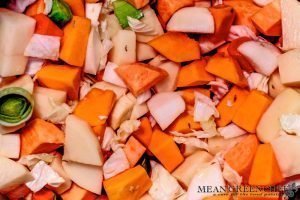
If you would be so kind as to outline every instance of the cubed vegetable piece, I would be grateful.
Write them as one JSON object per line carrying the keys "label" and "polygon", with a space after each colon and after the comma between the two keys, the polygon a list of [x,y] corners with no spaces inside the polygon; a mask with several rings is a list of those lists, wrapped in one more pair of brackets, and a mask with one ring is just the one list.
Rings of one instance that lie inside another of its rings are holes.
{"label": "cubed vegetable piece", "polygon": [[243,182],[248,184],[248,180],[250,173],[254,157],[256,153],[258,146],[259,143],[256,136],[254,134],[250,134],[252,135],[249,135],[240,142],[237,144],[232,148],[225,154],[225,160],[230,166],[233,169],[240,175],[243,177]]}
{"label": "cubed vegetable piece", "polygon": [[181,93],[182,98],[184,99],[185,103],[189,105],[194,106],[195,100],[195,92],[198,92],[205,95],[205,96],[210,97],[210,91],[208,89],[196,88],[188,88],[190,89],[185,89],[180,91]]}
{"label": "cubed vegetable piece", "polygon": [[21,147],[20,134],[5,134],[1,135],[0,133],[0,155],[4,156],[8,158],[17,159],[19,158],[20,150]]}
{"label": "cubed vegetable piece", "polygon": [[79,88],[80,84],[80,80],[81,70],[78,68],[71,67],[66,65],[54,65],[50,64],[52,65],[47,65],[37,72],[37,77],[38,81],[40,84],[49,88],[65,91],[66,91],[69,98],[73,100],[79,99],[78,98]]}
{"label": "cubed vegetable piece", "polygon": [[246,137],[248,136],[246,135],[241,135],[243,136],[233,137],[235,138],[226,139],[222,136],[213,137],[208,139],[208,152],[212,154],[212,155],[216,155],[218,153],[222,151],[227,151],[242,140]]}
{"label": "cubed vegetable piece", "polygon": [[223,127],[229,124],[232,120],[235,114],[241,105],[246,99],[249,94],[249,93],[247,90],[234,86],[227,94],[224,98],[223,97],[217,107],[218,113],[219,111],[220,116],[217,120],[216,118],[216,122],[218,126]]}
{"label": "cubed vegetable piece", "polygon": [[52,2],[52,6],[51,11],[49,15],[49,16],[54,22],[60,26],[64,26],[67,23],[72,19],[72,13],[68,4],[62,0],[53,0]]}
{"label": "cubed vegetable piece", "polygon": [[136,64],[125,65],[119,66],[116,70],[117,74],[121,77],[128,87],[132,93],[136,96],[137,96],[148,90],[156,84],[162,80],[167,77],[167,72],[159,68],[155,68],[149,65],[141,63],[134,63]]}
{"label": "cubed vegetable piece", "polygon": [[[288,87],[282,84],[284,83],[281,82],[281,78],[278,70],[276,71],[272,74],[268,83],[269,95],[273,98],[275,98]],[[295,70],[295,69],[296,68],[292,69]],[[280,64],[279,65],[280,67]]]}
{"label": "cubed vegetable piece", "polygon": [[242,128],[251,133],[255,133],[256,132],[256,128],[258,124],[260,119],[272,102],[272,99],[268,96],[262,92],[253,89],[241,105],[240,105],[235,114],[232,121],[237,125]]}
{"label": "cubed vegetable piece", "polygon": [[236,60],[231,57],[226,57],[220,54],[217,54],[209,59],[208,63],[205,68],[208,72],[214,75],[222,78],[237,85],[241,87],[246,87],[248,84],[246,79],[243,74],[243,73],[239,64]]}
{"label": "cubed vegetable piece", "polygon": [[21,155],[26,155],[38,153],[49,153],[55,150],[64,144],[64,133],[57,127],[53,124],[37,118],[30,122],[21,132]]}
{"label": "cubed vegetable piece", "polygon": [[56,199],[56,194],[51,190],[44,188],[43,189],[35,193],[33,193],[32,199],[35,200],[49,200]]}
{"label": "cubed vegetable piece", "polygon": [[252,20],[256,28],[263,34],[269,36],[281,36],[281,15],[280,0],[275,0],[265,6],[259,11],[251,17]]}
{"label": "cubed vegetable piece", "polygon": [[85,17],[85,8],[84,1],[80,0],[64,0],[69,6],[71,10],[73,15],[81,17]]}
{"label": "cubed vegetable piece", "polygon": [[38,0],[29,6],[27,8],[25,12],[26,15],[29,16],[34,16],[38,14],[42,14],[44,12],[45,8],[45,4],[44,0]]}
{"label": "cubed vegetable piece", "polygon": [[152,135],[152,128],[149,119],[147,117],[143,117],[141,120],[141,123],[139,128],[134,133],[133,131],[133,136],[136,138],[146,147],[150,144]]}
{"label": "cubed vegetable piece", "polygon": [[84,63],[86,54],[87,45],[91,27],[91,22],[89,19],[82,17],[77,16],[73,16],[72,20],[65,26],[63,30],[64,32],[63,42],[61,47],[60,58],[67,63],[75,66],[82,67]]}
{"label": "cubed vegetable piece", "polygon": [[104,91],[96,88],[94,88],[80,101],[75,109],[74,114],[89,123],[90,126],[97,126],[105,123],[109,116],[115,103],[116,99],[114,92],[107,90]]}
{"label": "cubed vegetable piece", "polygon": [[205,60],[197,60],[185,66],[181,67],[178,75],[177,82],[177,87],[184,87],[195,86],[204,85],[211,81],[215,80],[215,78],[205,70],[205,67],[207,63]]}
{"label": "cubed vegetable piece", "polygon": [[109,200],[134,199],[139,199],[143,194],[149,190],[152,184],[152,183],[144,168],[139,165],[126,171],[116,176],[104,181],[103,184],[106,192],[108,196]]}
{"label": "cubed vegetable piece", "polygon": [[55,36],[62,37],[64,33],[63,32],[60,28],[45,15],[43,14],[38,14],[32,17],[36,20],[36,22],[35,33],[38,34],[44,35]]}
{"label": "cubed vegetable piece", "polygon": [[[168,32],[152,40],[148,43],[151,46],[162,55],[175,62],[182,62],[195,60],[200,59],[201,55],[200,51],[200,47],[198,43],[194,40],[188,37],[186,34],[182,33],[170,32]],[[186,50],[189,49],[189,51]]]}
{"label": "cubed vegetable piece", "polygon": [[62,199],[65,200],[73,200],[79,198],[77,199],[81,199],[83,200],[87,197],[91,195],[92,195],[92,193],[80,187],[74,183],[73,183],[71,188],[66,192],[61,195]]}
{"label": "cubed vegetable piece", "polygon": [[249,179],[249,183],[250,185],[263,186],[269,186],[278,184],[284,181],[274,153],[271,144],[267,143],[269,144],[260,144],[258,147],[253,163]]}
{"label": "cubed vegetable piece", "polygon": [[136,8],[139,9],[145,6],[149,3],[149,0],[126,0]]}
{"label": "cubed vegetable piece", "polygon": [[149,149],[168,171],[171,172],[181,164],[184,160],[184,158],[180,152],[179,148],[177,146],[172,137],[166,134],[157,128],[155,128],[152,136],[151,141],[148,147]]}
{"label": "cubed vegetable piece", "polygon": [[145,153],[146,149],[140,142],[133,137],[130,137],[128,141],[126,143],[124,149],[124,151],[128,160],[130,164],[130,167],[134,167],[136,164],[140,159],[144,153]]}
{"label": "cubed vegetable piece", "polygon": [[194,117],[186,112],[184,112],[169,126],[167,130],[168,132],[173,131],[179,132],[182,133],[190,133],[194,130],[200,130],[201,128],[201,126],[199,122],[195,122],[194,119]]}

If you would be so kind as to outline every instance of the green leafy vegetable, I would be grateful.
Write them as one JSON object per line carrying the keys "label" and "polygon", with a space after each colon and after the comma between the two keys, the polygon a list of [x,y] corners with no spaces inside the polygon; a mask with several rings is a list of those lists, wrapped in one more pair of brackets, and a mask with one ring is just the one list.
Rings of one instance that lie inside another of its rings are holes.
{"label": "green leafy vegetable", "polygon": [[53,2],[51,12],[49,15],[49,16],[54,22],[60,26],[63,26],[72,19],[72,13],[70,8],[69,5],[62,0],[53,0]]}
{"label": "green leafy vegetable", "polygon": [[114,12],[119,22],[123,29],[129,26],[127,17],[129,16],[136,19],[140,19],[144,16],[142,12],[127,2],[123,0],[118,0],[113,2]]}
{"label": "green leafy vegetable", "polygon": [[33,107],[34,103],[32,95],[26,90],[22,88],[16,87],[9,87],[11,88],[7,88],[0,91],[0,123],[1,125],[9,127],[16,126],[23,123],[28,120],[31,116],[33,111]]}

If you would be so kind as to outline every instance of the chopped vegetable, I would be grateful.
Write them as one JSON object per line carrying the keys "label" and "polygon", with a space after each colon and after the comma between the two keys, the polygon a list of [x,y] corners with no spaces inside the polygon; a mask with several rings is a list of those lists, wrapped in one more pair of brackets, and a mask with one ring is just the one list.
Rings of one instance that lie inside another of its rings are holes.
{"label": "chopped vegetable", "polygon": [[52,8],[50,13],[49,16],[54,22],[60,26],[64,26],[67,23],[72,19],[72,13],[68,4],[63,1],[65,0],[53,0]]}
{"label": "chopped vegetable", "polygon": [[193,131],[191,130],[200,130],[201,128],[201,126],[199,122],[195,122],[193,116],[189,114],[186,112],[184,112],[168,127],[167,131],[170,132],[174,131],[182,133],[189,133]]}
{"label": "chopped vegetable", "polygon": [[19,158],[20,150],[21,146],[20,135],[18,134],[9,134],[1,135],[0,133],[0,155],[4,156],[8,158],[15,159]]}
{"label": "chopped vegetable", "polygon": [[133,131],[133,136],[136,138],[146,147],[150,144],[152,136],[152,128],[149,119],[147,117],[143,117],[141,120],[141,124],[139,128],[139,129],[134,132]]}
{"label": "chopped vegetable", "polygon": [[56,199],[56,194],[52,191],[48,189],[43,189],[33,194],[33,200],[49,200]]}
{"label": "chopped vegetable", "polygon": [[126,0],[136,8],[139,9],[145,6],[149,3],[149,0]]}
{"label": "chopped vegetable", "polygon": [[39,14],[44,13],[45,8],[45,4],[44,0],[36,0],[35,3],[31,4],[26,10],[25,13],[27,16],[31,16],[31,17],[36,15]]}
{"label": "chopped vegetable", "polygon": [[40,13],[32,17],[36,20],[36,22],[35,33],[38,34],[44,35],[55,36],[62,37],[64,33],[63,32],[62,30],[45,15]]}
{"label": "chopped vegetable", "polygon": [[64,0],[66,4],[68,4],[71,10],[73,15],[81,17],[85,17],[85,10],[84,1],[80,0]]}
{"label": "chopped vegetable", "polygon": [[129,162],[131,167],[135,166],[136,164],[140,159],[144,153],[145,153],[146,149],[141,143],[132,136],[132,137],[128,138],[130,139],[126,142],[124,149],[124,151]]}

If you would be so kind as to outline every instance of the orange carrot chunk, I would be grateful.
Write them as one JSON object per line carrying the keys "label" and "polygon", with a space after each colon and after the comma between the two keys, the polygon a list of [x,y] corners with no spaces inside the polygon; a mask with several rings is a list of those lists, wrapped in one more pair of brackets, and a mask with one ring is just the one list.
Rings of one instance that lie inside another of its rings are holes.
{"label": "orange carrot chunk", "polygon": [[181,93],[182,98],[184,99],[185,103],[189,105],[194,106],[195,100],[195,92],[198,92],[205,95],[205,96],[210,97],[210,91],[208,89],[196,88],[188,88],[190,89],[185,89],[180,91]]}
{"label": "orange carrot chunk", "polygon": [[124,151],[129,162],[131,167],[134,167],[136,164],[140,159],[144,153],[145,153],[146,149],[141,143],[132,136],[132,137],[128,138],[130,139],[126,142],[124,149]]}
{"label": "orange carrot chunk", "polygon": [[256,135],[252,134],[247,136],[247,137],[237,144],[232,148],[225,154],[225,160],[230,166],[233,169],[240,175],[243,177],[243,182],[247,184],[249,176],[251,169],[252,163],[259,144]]}
{"label": "orange carrot chunk", "polygon": [[85,17],[84,1],[82,0],[64,0],[70,7],[71,10],[73,15],[81,17]]}
{"label": "orange carrot chunk", "polygon": [[37,34],[46,35],[62,37],[63,36],[63,32],[55,23],[51,21],[52,20],[45,15],[43,14],[38,14],[32,17],[36,20],[36,22],[35,33]]}
{"label": "orange carrot chunk", "polygon": [[64,141],[64,133],[57,127],[53,124],[37,118],[32,121],[22,130],[21,135],[21,156],[25,155],[41,153],[49,153],[53,151],[63,145]]}
{"label": "orange carrot chunk", "polygon": [[77,16],[73,16],[72,20],[64,27],[63,32],[64,30],[64,35],[61,49],[60,54],[60,58],[67,63],[75,66],[82,67],[84,63],[86,54],[87,45],[91,27],[91,22],[89,19],[82,17]]}
{"label": "orange carrot chunk", "polygon": [[33,194],[33,195],[32,199],[35,200],[52,200],[56,198],[56,196],[54,192],[48,189],[45,189],[45,188],[41,190]]}
{"label": "orange carrot chunk", "polygon": [[201,56],[200,51],[200,47],[198,43],[194,40],[190,38],[185,34],[184,33],[172,32],[168,32],[150,41],[148,44],[161,54],[170,60],[174,61],[175,62],[182,62],[195,60],[200,59]]}
{"label": "orange carrot chunk", "polygon": [[141,120],[141,124],[139,128],[134,133],[133,131],[133,136],[136,138],[146,147],[150,144],[152,135],[152,128],[149,119],[147,117],[143,117]]}
{"label": "orange carrot chunk", "polygon": [[261,117],[266,110],[268,108],[272,101],[271,97],[270,97],[262,92],[256,90],[252,90],[246,99],[238,109],[234,116],[232,121],[237,125],[242,128],[251,133],[255,133],[256,131],[256,127]]}
{"label": "orange carrot chunk", "polygon": [[25,14],[28,16],[35,16],[35,15],[43,13],[45,9],[45,5],[44,0],[38,0],[32,4],[26,9]]}
{"label": "orange carrot chunk", "polygon": [[177,79],[177,87],[182,87],[197,86],[206,84],[211,81],[214,80],[215,80],[215,78],[205,70],[206,62],[205,60],[198,60],[191,63],[186,66],[181,67]]}
{"label": "orange carrot chunk", "polygon": [[271,144],[260,144],[258,147],[253,163],[249,179],[249,185],[266,186],[270,186],[278,184],[284,181],[274,153]]}
{"label": "orange carrot chunk", "polygon": [[188,114],[187,112],[184,112],[169,126],[167,130],[168,132],[173,131],[179,132],[182,133],[189,133],[193,131],[194,130],[200,130],[201,128],[201,126],[199,122],[195,122],[193,116]]}

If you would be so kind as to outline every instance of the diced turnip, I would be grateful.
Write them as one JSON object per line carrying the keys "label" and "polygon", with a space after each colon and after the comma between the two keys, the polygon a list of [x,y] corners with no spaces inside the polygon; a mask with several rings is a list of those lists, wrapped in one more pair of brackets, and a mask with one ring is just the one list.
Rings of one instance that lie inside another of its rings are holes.
{"label": "diced turnip", "polygon": [[20,139],[20,135],[18,134],[8,134],[4,135],[0,135],[0,155],[10,158],[15,159],[19,158],[21,144]]}
{"label": "diced turnip", "polygon": [[212,3],[210,0],[195,0],[195,6],[198,7],[203,7],[207,8],[211,7]]}
{"label": "diced turnip", "polygon": [[143,61],[154,58],[157,54],[156,52],[150,45],[143,43],[138,42],[137,45],[137,61]]}
{"label": "diced turnip", "polygon": [[117,64],[110,62],[108,62],[105,68],[104,75],[103,73],[103,77],[102,79],[107,82],[110,83],[111,83],[118,86],[125,88],[127,87],[123,80],[122,80],[116,72],[115,70],[118,66]]}
{"label": "diced turnip", "polygon": [[98,82],[93,85],[92,84],[92,88],[97,88],[103,90],[109,90],[113,91],[116,95],[117,99],[118,99],[122,96],[126,94],[127,90],[127,88],[117,86],[107,82],[103,81],[99,82]]}
{"label": "diced turnip", "polygon": [[130,64],[136,62],[136,36],[135,32],[128,30],[121,30],[117,32],[117,34],[112,38],[113,46],[113,47],[109,55],[110,59],[110,61],[117,64],[118,65],[126,64]]}
{"label": "diced turnip", "polygon": [[149,109],[151,114],[154,118],[161,128],[163,130],[167,128],[180,114],[184,112],[185,108],[185,103],[181,96],[177,93],[173,92],[167,92],[165,93],[159,93],[153,96],[147,103]]}
{"label": "diced turnip", "polygon": [[279,50],[274,46],[273,45],[266,42],[254,41],[247,41],[249,42],[245,42],[238,47],[238,51],[244,56],[246,57],[248,61],[252,63],[256,71],[267,76],[269,76],[276,70],[278,62],[278,57],[280,54]]}
{"label": "diced turnip", "polygon": [[35,20],[25,15],[14,12],[4,8],[0,8],[0,50],[1,48],[0,57],[0,76],[5,77],[23,74],[25,70],[28,59],[24,54],[24,51],[34,32],[35,26]]}
{"label": "diced turnip", "polygon": [[208,9],[207,8],[199,7],[186,7],[179,10],[175,13],[173,15],[169,21],[166,27],[168,31],[186,32],[195,33],[214,33],[214,19],[212,15]]}

